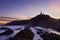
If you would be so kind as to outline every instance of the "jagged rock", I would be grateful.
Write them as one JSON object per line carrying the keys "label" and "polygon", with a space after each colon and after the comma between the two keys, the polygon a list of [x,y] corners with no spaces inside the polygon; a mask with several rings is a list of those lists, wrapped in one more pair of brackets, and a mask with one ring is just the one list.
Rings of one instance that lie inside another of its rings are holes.
{"label": "jagged rock", "polygon": [[25,29],[23,30],[22,30],[14,36],[15,37],[9,40],[33,40],[34,34],[35,33],[32,33],[30,29]]}
{"label": "jagged rock", "polygon": [[44,35],[39,35],[45,40],[60,40],[60,36],[55,34],[50,33],[52,34],[50,34],[46,32],[47,33],[42,34]]}
{"label": "jagged rock", "polygon": [[0,27],[0,31],[2,29],[3,30],[7,30],[5,32],[1,33],[0,32],[0,36],[12,34],[10,33],[14,33],[12,32],[14,31],[8,28],[2,27],[1,29]]}

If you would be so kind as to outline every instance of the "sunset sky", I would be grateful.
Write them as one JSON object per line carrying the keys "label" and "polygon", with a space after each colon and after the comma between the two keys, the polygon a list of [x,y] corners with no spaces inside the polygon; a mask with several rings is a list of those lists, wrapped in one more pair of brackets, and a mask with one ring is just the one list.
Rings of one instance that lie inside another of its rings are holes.
{"label": "sunset sky", "polygon": [[60,16],[60,0],[0,0],[0,16],[9,17],[17,18],[21,18],[21,17],[26,19],[27,18],[33,17],[39,14],[41,13],[39,12],[44,12],[42,13],[47,14],[53,17],[55,17],[59,18]]}

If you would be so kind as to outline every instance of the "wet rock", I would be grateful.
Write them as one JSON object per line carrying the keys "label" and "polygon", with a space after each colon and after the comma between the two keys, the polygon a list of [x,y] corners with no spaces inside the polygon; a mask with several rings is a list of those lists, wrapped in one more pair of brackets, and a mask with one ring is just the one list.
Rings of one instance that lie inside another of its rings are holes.
{"label": "wet rock", "polygon": [[3,27],[1,28],[0,29],[1,30],[7,30],[5,32],[1,33],[0,32],[0,36],[12,34],[10,33],[14,33],[12,32],[14,31],[8,28]]}
{"label": "wet rock", "polygon": [[60,36],[55,34],[50,33],[52,34],[46,33],[45,33],[42,35],[40,36],[45,40],[60,40]]}
{"label": "wet rock", "polygon": [[44,31],[40,29],[36,29],[36,33],[39,34],[43,34]]}
{"label": "wet rock", "polygon": [[33,32],[29,29],[25,29],[23,30],[22,30],[18,33],[15,35],[13,39],[9,39],[12,40],[33,40],[34,34],[35,33],[31,33]]}

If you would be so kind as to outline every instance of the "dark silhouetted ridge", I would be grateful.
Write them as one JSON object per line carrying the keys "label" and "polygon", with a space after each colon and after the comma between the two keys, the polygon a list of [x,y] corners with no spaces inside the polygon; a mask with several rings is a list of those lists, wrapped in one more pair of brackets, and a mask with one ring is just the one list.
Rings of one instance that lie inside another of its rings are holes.
{"label": "dark silhouetted ridge", "polygon": [[60,31],[60,19],[55,19],[49,16],[50,15],[42,14],[42,11],[41,14],[38,15],[34,17],[29,20],[16,20],[6,24],[7,25],[22,25],[33,26],[33,27],[37,26],[41,26],[46,28],[50,28]]}
{"label": "dark silhouetted ridge", "polygon": [[9,23],[5,24],[8,25],[24,25],[28,23],[30,21],[28,20],[16,20],[14,21],[13,21]]}
{"label": "dark silhouetted ridge", "polygon": [[40,13],[42,14],[40,14],[30,20],[46,20],[53,19],[48,15],[47,15]]}

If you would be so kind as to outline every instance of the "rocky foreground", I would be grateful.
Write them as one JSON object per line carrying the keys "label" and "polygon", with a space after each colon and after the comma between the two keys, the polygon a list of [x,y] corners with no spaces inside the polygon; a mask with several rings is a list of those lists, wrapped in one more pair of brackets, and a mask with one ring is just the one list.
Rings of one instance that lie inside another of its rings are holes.
{"label": "rocky foreground", "polygon": [[[48,28],[42,28],[42,27],[29,27],[29,28],[25,28],[25,26],[3,26],[3,27],[0,27],[0,30],[1,32],[0,33],[1,35],[0,35],[0,40],[60,40],[60,34],[57,34],[53,32],[50,32],[50,30]],[[4,32],[3,30],[5,30]],[[1,31],[2,30],[2,31]],[[3,32],[2,31],[3,31]]]}

